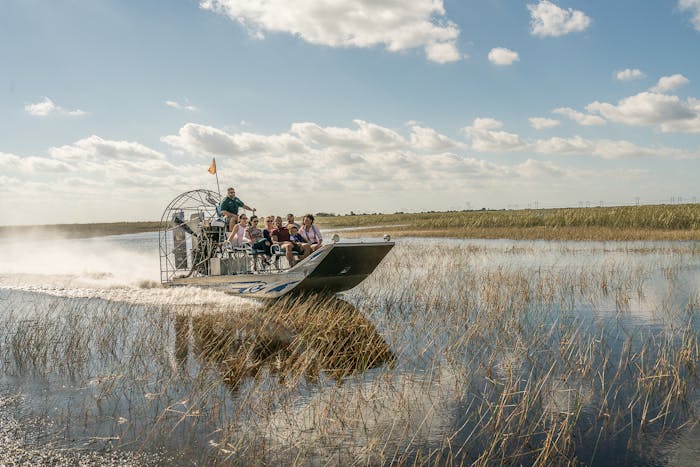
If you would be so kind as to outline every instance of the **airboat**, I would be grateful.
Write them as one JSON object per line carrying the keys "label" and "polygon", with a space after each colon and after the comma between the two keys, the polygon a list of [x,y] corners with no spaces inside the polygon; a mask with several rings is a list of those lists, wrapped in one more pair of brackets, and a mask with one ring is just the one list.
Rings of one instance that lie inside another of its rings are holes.
{"label": "airboat", "polygon": [[378,241],[340,241],[337,236],[304,259],[290,267],[282,250],[274,247],[270,256],[256,250],[247,244],[233,248],[226,241],[226,226],[220,215],[219,208],[221,197],[218,193],[203,188],[182,193],[170,202],[162,215],[159,232],[159,242],[161,283],[165,286],[191,286],[212,288],[236,295],[263,298],[276,298],[292,292],[322,292],[333,293],[351,289],[368,277],[380,263],[394,245],[388,236]]}

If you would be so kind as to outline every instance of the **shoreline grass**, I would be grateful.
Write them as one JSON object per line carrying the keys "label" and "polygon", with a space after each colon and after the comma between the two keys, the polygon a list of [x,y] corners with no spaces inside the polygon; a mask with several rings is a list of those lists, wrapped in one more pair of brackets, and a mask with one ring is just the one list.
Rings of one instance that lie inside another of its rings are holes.
{"label": "shoreline grass", "polygon": [[[369,233],[388,233],[396,237],[408,236],[528,240],[693,240],[700,240],[700,204],[680,204],[579,208],[569,208],[486,211],[460,211],[329,216],[317,216],[317,225],[327,230],[353,228],[359,230],[343,232],[343,236],[357,236]],[[157,231],[161,222],[149,221],[145,222],[131,222],[21,226],[0,226],[0,238],[16,238],[36,236],[58,236],[68,238],[86,238],[98,236],[128,234]]]}

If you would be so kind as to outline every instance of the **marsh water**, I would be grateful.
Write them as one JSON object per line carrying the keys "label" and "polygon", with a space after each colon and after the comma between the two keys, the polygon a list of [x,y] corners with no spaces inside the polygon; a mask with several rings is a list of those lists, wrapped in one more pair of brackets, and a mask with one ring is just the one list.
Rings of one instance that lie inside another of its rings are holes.
{"label": "marsh water", "polygon": [[355,289],[335,297],[302,296],[266,304],[197,288],[162,288],[159,283],[157,232],[82,240],[0,240],[0,425],[0,463],[66,463],[93,462],[142,465],[277,464],[480,464],[695,465],[700,456],[700,388],[698,370],[700,323],[700,242],[572,242],[492,240],[401,239],[373,275]]}

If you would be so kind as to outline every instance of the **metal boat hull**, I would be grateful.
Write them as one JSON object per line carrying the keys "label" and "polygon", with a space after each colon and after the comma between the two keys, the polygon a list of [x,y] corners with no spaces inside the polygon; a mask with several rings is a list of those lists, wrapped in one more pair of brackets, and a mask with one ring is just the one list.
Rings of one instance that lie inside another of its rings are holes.
{"label": "metal boat hull", "polygon": [[294,291],[307,291],[332,293],[352,289],[372,273],[386,255],[394,246],[394,242],[358,242],[356,243],[337,243],[325,245],[292,268],[280,272],[175,278],[166,285],[173,286],[194,286],[212,288],[236,295],[264,298],[277,298]]}

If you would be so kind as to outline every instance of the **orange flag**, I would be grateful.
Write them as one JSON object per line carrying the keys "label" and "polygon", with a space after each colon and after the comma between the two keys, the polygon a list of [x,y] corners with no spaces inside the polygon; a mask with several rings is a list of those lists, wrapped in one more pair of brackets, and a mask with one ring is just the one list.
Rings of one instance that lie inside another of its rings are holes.
{"label": "orange flag", "polygon": [[215,158],[213,158],[210,166],[208,170],[209,173],[212,174],[216,174],[217,168],[216,170],[216,165]]}

